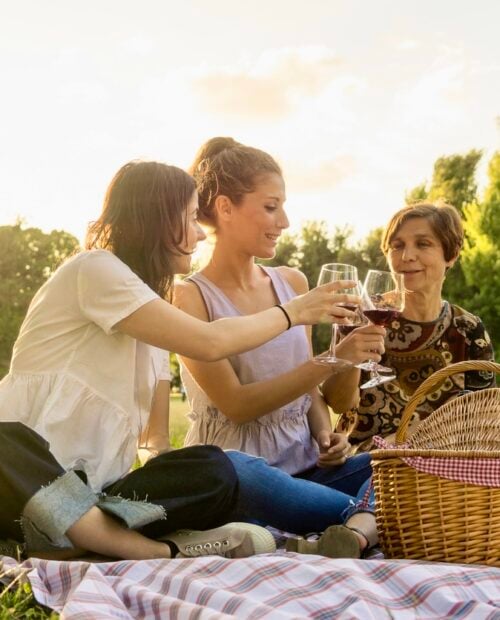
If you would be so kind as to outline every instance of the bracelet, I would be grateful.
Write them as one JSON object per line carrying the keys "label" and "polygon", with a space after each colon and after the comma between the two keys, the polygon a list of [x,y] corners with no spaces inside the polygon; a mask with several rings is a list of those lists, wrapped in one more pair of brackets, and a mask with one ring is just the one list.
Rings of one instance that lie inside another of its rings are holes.
{"label": "bracelet", "polygon": [[288,324],[287,329],[288,330],[292,327],[292,323],[289,315],[285,309],[282,305],[277,304],[275,307],[279,308],[283,313],[286,318]]}

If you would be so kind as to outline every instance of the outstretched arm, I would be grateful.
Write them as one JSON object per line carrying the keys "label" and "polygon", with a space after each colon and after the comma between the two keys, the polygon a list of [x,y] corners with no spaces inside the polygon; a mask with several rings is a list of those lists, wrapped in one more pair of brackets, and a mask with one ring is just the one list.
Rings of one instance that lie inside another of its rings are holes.
{"label": "outstretched arm", "polygon": [[[242,384],[228,360],[208,363],[198,361],[183,355],[182,360],[200,387],[223,414],[235,423],[244,423],[258,418],[298,398],[311,390],[330,375],[330,370],[308,361],[290,371],[266,380],[249,384]],[[191,283],[184,282],[178,284],[175,289],[174,303],[193,316],[204,321],[209,321],[204,303],[197,286]],[[296,278],[303,278],[302,274],[298,274]]]}
{"label": "outstretched arm", "polygon": [[[259,313],[242,317],[225,318],[209,323],[193,317],[163,300],[157,299],[145,304],[113,326],[118,330],[146,343],[178,353],[184,356],[205,361],[215,361],[231,355],[252,349],[277,336],[289,326],[284,314],[279,308],[273,307]],[[348,311],[335,305],[333,293],[336,283],[330,283],[295,298],[283,305],[291,320],[293,325],[306,324],[313,324],[320,321],[332,322],[336,316],[344,316]],[[346,301],[353,297],[349,295],[340,295]]]}

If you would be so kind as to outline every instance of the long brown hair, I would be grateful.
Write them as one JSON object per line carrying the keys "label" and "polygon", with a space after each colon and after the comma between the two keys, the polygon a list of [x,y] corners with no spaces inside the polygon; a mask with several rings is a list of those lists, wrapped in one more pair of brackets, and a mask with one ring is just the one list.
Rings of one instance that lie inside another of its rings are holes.
{"label": "long brown hair", "polygon": [[163,298],[167,295],[174,277],[171,259],[173,254],[186,254],[179,248],[186,235],[186,208],[196,189],[194,181],[187,173],[179,168],[158,162],[133,161],[124,165],[115,175],[106,192],[102,212],[98,220],[90,224],[85,241],[86,249],[106,249],[112,252],[126,264],[152,289]]}
{"label": "long brown hair", "polygon": [[215,199],[220,195],[228,196],[235,205],[239,205],[245,194],[255,191],[258,179],[264,175],[274,173],[282,176],[281,168],[275,160],[267,153],[261,150],[243,145],[230,137],[216,137],[207,141],[199,150],[189,171],[195,179],[199,196],[199,221],[204,224],[215,225],[214,207]]}

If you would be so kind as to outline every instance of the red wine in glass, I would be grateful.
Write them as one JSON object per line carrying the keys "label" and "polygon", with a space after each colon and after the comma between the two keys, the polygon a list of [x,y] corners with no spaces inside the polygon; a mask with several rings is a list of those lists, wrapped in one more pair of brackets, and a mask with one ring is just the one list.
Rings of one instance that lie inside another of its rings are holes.
{"label": "red wine in glass", "polygon": [[[318,281],[318,285],[336,281],[347,280],[358,282],[358,276],[356,267],[348,264],[332,263],[322,265]],[[335,366],[340,369],[354,366],[351,362],[337,357],[336,352],[337,330],[338,326],[335,322],[332,325],[332,334],[328,351],[314,357],[316,363]],[[348,299],[343,306],[354,312],[357,305],[350,303]],[[344,291],[346,295],[349,294],[355,294],[349,286]],[[343,291],[342,288],[338,288],[337,292]]]}
{"label": "red wine in glass", "polygon": [[[362,302],[361,306],[363,313],[368,320],[374,324],[385,327],[398,317],[404,306],[404,283],[401,274],[378,270],[369,270],[366,276],[363,288]],[[372,360],[368,360],[355,366],[371,372],[371,379],[359,386],[363,389],[371,388],[396,378],[393,369],[383,366]],[[379,375],[379,371],[392,373],[388,376]]]}
{"label": "red wine in glass", "polygon": [[359,326],[360,325],[352,324],[339,324],[338,326],[338,330],[342,337],[346,336]]}
{"label": "red wine in glass", "polygon": [[381,326],[387,326],[394,320],[399,316],[400,312],[396,310],[388,308],[378,308],[374,309],[367,309],[363,311],[364,314],[373,324]]}

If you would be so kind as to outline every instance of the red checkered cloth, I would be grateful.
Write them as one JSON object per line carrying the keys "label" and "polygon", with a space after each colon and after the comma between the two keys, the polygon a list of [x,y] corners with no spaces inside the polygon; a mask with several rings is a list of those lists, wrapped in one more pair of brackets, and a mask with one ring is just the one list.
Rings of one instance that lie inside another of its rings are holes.
{"label": "red checkered cloth", "polygon": [[4,557],[4,566],[10,567],[13,572],[26,571],[37,601],[58,611],[65,620],[122,619],[162,620],[168,618],[205,620],[246,619],[286,620],[311,618],[317,620],[350,619],[375,620],[424,618],[429,619],[456,618],[476,620],[500,619],[500,569],[482,566],[387,560],[333,560],[318,556],[279,552],[242,559],[230,560],[213,557],[190,559],[109,562],[105,563],[61,562],[31,559],[18,566],[11,558]]}
{"label": "red checkered cloth", "polygon": [[[419,471],[452,480],[485,487],[500,488],[500,458],[474,458],[432,457],[413,456],[409,457],[401,457],[405,463]],[[387,442],[381,437],[375,435],[374,442],[381,449],[411,449],[411,445],[407,443],[395,445]]]}

